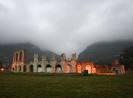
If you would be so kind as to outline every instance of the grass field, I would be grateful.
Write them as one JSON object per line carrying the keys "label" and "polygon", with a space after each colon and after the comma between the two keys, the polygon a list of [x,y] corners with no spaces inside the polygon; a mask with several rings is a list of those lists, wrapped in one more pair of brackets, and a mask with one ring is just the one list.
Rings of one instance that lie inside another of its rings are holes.
{"label": "grass field", "polygon": [[0,73],[0,98],[133,98],[133,74],[129,74],[121,76],[92,76],[84,77],[80,75],[75,75],[57,74],[59,75],[53,74],[34,74],[30,73],[26,74],[18,73]]}

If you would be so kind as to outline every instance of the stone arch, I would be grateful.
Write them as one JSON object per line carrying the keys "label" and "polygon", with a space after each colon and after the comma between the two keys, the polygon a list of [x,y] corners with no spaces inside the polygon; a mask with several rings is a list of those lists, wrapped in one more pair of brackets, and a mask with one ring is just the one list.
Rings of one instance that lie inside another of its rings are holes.
{"label": "stone arch", "polygon": [[70,64],[68,64],[68,72],[71,73],[72,71],[72,65]]}
{"label": "stone arch", "polygon": [[21,63],[22,59],[22,52],[20,50],[19,55],[19,60]]}
{"label": "stone arch", "polygon": [[20,50],[19,53],[19,61],[22,62],[24,61],[24,50]]}
{"label": "stone arch", "polygon": [[30,65],[29,68],[29,72],[34,72],[34,68],[33,65]]}
{"label": "stone arch", "polygon": [[15,66],[14,69],[14,71],[17,71],[17,66]]}
{"label": "stone arch", "polygon": [[49,63],[46,67],[46,71],[47,73],[51,73],[52,71],[52,67]]}
{"label": "stone arch", "polygon": [[37,72],[42,72],[43,70],[42,69],[42,65],[37,65]]}
{"label": "stone arch", "polygon": [[12,71],[15,71],[15,67],[16,66],[12,67]]}
{"label": "stone arch", "polygon": [[113,67],[112,70],[115,74],[119,74],[120,73],[120,69],[116,67]]}
{"label": "stone arch", "polygon": [[25,64],[23,67],[23,72],[26,72],[27,71],[26,66]]}
{"label": "stone arch", "polygon": [[21,72],[21,70],[22,70],[20,65],[17,67],[19,68],[19,72]]}
{"label": "stone arch", "polygon": [[16,52],[15,57],[15,61],[18,62],[19,55],[18,52]]}
{"label": "stone arch", "polygon": [[86,70],[89,72],[87,73],[91,73],[91,66],[90,65],[86,65],[85,67],[85,71]]}
{"label": "stone arch", "polygon": [[55,70],[57,73],[61,73],[62,72],[62,68],[60,64],[57,64],[55,68]]}
{"label": "stone arch", "polygon": [[15,69],[13,66],[12,70],[14,71]]}
{"label": "stone arch", "polygon": [[77,65],[77,73],[81,73],[82,71],[81,65]]}
{"label": "stone arch", "polygon": [[72,67],[72,65],[68,64],[67,63],[66,69],[66,73],[71,73]]}

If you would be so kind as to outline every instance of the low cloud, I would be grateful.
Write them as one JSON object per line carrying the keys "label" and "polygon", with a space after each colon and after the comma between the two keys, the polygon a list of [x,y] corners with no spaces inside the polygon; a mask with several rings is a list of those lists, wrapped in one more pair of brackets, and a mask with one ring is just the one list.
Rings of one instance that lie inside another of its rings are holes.
{"label": "low cloud", "polygon": [[132,29],[133,21],[132,23],[133,17],[133,1],[131,0],[95,0],[39,0],[0,0],[0,43],[2,44],[15,43],[20,43],[29,42],[34,44],[38,46],[43,49],[48,49],[55,52],[59,54],[63,52],[70,54],[73,52],[81,53],[80,52],[87,46],[93,43],[100,41],[104,41],[125,40],[132,39],[133,37],[133,27]]}

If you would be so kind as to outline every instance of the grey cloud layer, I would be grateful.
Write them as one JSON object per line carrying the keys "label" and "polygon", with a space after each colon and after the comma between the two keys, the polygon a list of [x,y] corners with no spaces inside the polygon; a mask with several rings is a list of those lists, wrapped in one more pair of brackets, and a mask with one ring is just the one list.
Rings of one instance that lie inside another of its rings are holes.
{"label": "grey cloud layer", "polygon": [[79,52],[83,50],[86,46],[98,41],[105,41],[133,39],[133,27],[132,29],[133,21],[133,1],[131,0],[0,0],[0,43],[13,43],[30,42],[35,44],[44,49],[46,48],[58,53],[65,52],[69,54],[75,51],[79,53]]}

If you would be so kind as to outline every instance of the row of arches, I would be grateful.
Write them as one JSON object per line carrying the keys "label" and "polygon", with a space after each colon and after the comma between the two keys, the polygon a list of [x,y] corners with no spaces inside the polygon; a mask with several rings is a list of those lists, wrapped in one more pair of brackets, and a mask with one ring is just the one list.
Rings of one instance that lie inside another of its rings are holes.
{"label": "row of arches", "polygon": [[14,54],[13,59],[13,63],[22,62],[24,62],[25,57],[24,54],[24,50],[18,50],[20,51],[16,51]]}
{"label": "row of arches", "polygon": [[18,72],[16,71],[21,72],[23,72],[21,71],[26,72],[27,70],[26,65],[22,66],[17,66],[19,67],[16,66],[12,68],[12,70]]}
{"label": "row of arches", "polygon": [[[13,69],[13,71],[20,72],[34,72],[34,65],[32,65],[28,66],[28,69],[26,65],[22,65],[24,66],[17,66],[19,67],[15,66]],[[43,69],[42,65],[37,65],[37,72],[44,72],[42,71],[49,73],[53,72],[52,71],[52,66],[49,64]],[[56,65],[55,68],[55,72],[60,73],[62,72],[62,68],[61,65]]]}
{"label": "row of arches", "polygon": [[90,65],[77,65],[77,73],[82,73],[82,71],[87,70],[89,74],[94,73],[96,73],[96,68],[94,66]]}
{"label": "row of arches", "polygon": [[[45,72],[50,73],[52,72],[52,67],[49,63],[44,69]],[[59,73],[62,72],[62,68],[61,65],[56,65],[55,70],[55,72]],[[43,72],[43,68],[42,65],[37,65],[37,72]],[[29,70],[29,72],[34,72],[34,66],[32,65],[30,65]]]}

